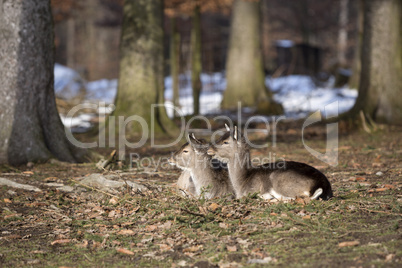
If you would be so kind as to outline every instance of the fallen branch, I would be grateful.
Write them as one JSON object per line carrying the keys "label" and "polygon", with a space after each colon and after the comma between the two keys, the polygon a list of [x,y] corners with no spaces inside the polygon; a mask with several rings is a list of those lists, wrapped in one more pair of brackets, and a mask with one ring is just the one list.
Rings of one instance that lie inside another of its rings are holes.
{"label": "fallen branch", "polygon": [[[111,197],[113,197],[117,199],[118,200],[119,200],[121,199],[117,196],[104,191],[87,185],[83,184],[78,181],[74,179],[70,178],[70,180],[71,180],[78,184],[79,185],[92,190],[95,191],[102,193]],[[126,202],[134,205],[137,204],[128,200],[126,200]]]}

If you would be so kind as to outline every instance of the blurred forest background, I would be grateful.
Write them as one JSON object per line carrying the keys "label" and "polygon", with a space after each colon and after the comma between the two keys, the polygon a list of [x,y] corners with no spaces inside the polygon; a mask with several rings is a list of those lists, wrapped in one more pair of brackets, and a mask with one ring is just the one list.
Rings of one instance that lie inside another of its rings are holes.
{"label": "blurred forest background", "polygon": [[[269,0],[201,0],[197,1],[171,0],[134,1],[112,0],[51,0],[51,6],[43,0],[36,0],[17,5],[3,4],[4,17],[0,24],[4,41],[0,43],[3,64],[0,68],[4,90],[0,98],[13,101],[0,104],[4,117],[0,161],[9,162],[7,158],[18,159],[15,163],[23,163],[31,159],[46,159],[51,155],[65,154],[63,148],[69,147],[57,110],[64,125],[76,132],[84,132],[100,123],[104,129],[117,122],[107,120],[107,114],[128,117],[135,115],[145,120],[151,132],[151,123],[154,118],[153,133],[177,137],[180,128],[171,119],[180,115],[233,115],[240,102],[248,116],[258,114],[266,117],[284,115],[290,119],[302,118],[318,110],[324,111],[330,103],[338,102],[338,108],[328,112],[347,121],[361,121],[366,130],[376,129],[375,123],[401,124],[402,120],[402,102],[399,97],[402,90],[402,3],[395,0],[376,1],[354,0],[305,0],[291,1]],[[98,108],[90,111],[82,109],[72,116],[68,114],[76,104],[94,102]],[[124,133],[136,135],[145,130],[137,121],[126,128]],[[160,105],[172,104],[181,109],[182,114]],[[60,159],[73,161],[77,152],[71,152]],[[36,150],[29,147],[28,155],[22,141],[40,147]],[[154,114],[149,108],[158,103]],[[115,130],[120,132],[121,126],[115,125]],[[36,157],[34,152],[45,152]],[[57,109],[53,100],[56,95]],[[34,16],[43,13],[43,17]]]}
{"label": "blurred forest background", "polygon": [[[283,75],[296,74],[316,74],[320,72],[335,73],[339,67],[351,69],[354,62],[358,39],[359,0],[306,0],[296,1],[262,0],[261,5],[261,33],[264,68],[267,74]],[[119,49],[123,15],[123,0],[92,0],[84,1],[62,0],[52,0],[52,9],[55,25],[56,62],[77,70],[89,81],[105,78],[110,79],[117,78],[119,73]],[[230,30],[230,16],[232,0],[210,0],[201,2],[202,66],[203,72],[217,72],[225,70]],[[164,25],[165,35],[164,47],[169,48],[173,22],[180,37],[180,74],[191,69],[191,38],[193,5],[197,1],[188,1],[166,0]],[[165,57],[169,59],[169,49],[165,49]],[[169,61],[167,61],[165,71],[169,74]]]}

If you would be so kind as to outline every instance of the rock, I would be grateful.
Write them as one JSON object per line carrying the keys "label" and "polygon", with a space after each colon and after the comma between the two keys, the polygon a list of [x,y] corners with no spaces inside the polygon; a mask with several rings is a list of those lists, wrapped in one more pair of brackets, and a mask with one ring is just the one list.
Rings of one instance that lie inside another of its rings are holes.
{"label": "rock", "polygon": [[382,176],[384,173],[380,171],[375,174],[378,176]]}
{"label": "rock", "polygon": [[25,184],[21,184],[5,178],[0,178],[0,185],[3,185],[15,188],[26,190],[30,191],[41,192],[41,189],[38,188],[30,185]]}
{"label": "rock", "polygon": [[56,189],[62,192],[69,193],[74,192],[74,187],[70,186],[63,185],[65,186],[57,187]]}

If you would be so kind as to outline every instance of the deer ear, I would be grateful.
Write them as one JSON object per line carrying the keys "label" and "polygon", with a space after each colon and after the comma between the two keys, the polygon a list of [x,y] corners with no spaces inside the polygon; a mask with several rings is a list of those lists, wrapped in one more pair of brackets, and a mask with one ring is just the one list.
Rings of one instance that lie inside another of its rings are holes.
{"label": "deer ear", "polygon": [[234,130],[233,136],[234,140],[238,140],[238,134],[237,125],[236,127],[235,125]]}
{"label": "deer ear", "polygon": [[193,134],[188,134],[188,139],[190,143],[190,144],[195,142],[195,140],[193,136]]}
{"label": "deer ear", "polygon": [[231,131],[230,130],[229,126],[225,123],[225,127],[227,131]]}

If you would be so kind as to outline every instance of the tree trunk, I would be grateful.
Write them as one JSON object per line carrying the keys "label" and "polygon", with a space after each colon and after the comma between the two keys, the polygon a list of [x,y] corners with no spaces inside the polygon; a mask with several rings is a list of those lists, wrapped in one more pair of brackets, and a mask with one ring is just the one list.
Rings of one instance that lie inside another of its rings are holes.
{"label": "tree trunk", "polygon": [[63,161],[75,162],[84,160],[86,151],[75,147],[68,141],[56,107],[54,92],[54,42],[52,17],[49,0],[25,0],[23,1],[0,1],[0,8],[0,108],[0,163],[6,163],[16,165],[31,162],[45,161],[53,157]]}
{"label": "tree trunk", "polygon": [[266,88],[261,49],[260,30],[260,1],[251,1],[235,0],[233,4],[228,55],[226,66],[227,87],[222,102],[222,108],[227,109],[233,109],[237,107],[238,102],[241,102],[242,106],[254,107],[258,106],[260,102],[265,103],[263,110],[267,114],[280,114],[284,111],[281,106],[273,102],[272,95]]}
{"label": "tree trunk", "polygon": [[191,45],[192,55],[191,59],[192,67],[192,81],[193,103],[193,110],[194,108],[193,114],[197,116],[200,112],[200,95],[202,87],[200,77],[202,69],[201,48],[201,21],[200,6],[196,5],[193,12],[193,22],[191,34]]}
{"label": "tree trunk", "polygon": [[[140,0],[138,1],[125,1],[124,8],[124,15],[122,28],[120,72],[118,90],[115,103],[117,108],[114,112],[114,116],[122,116],[125,118],[135,115],[145,120],[146,124],[145,129],[138,123],[134,122],[128,125],[126,130],[131,134],[143,134],[146,132],[157,135],[168,132],[172,135],[176,134],[177,127],[168,119],[164,105],[152,108],[152,105],[163,105],[164,83],[163,37],[162,19],[163,21],[163,9],[162,0]],[[125,133],[118,133],[122,135]]]}
{"label": "tree trunk", "polygon": [[339,21],[338,42],[338,63],[341,68],[344,68],[346,65],[346,59],[347,39],[347,35],[348,13],[348,6],[349,0],[340,0],[340,10]]}
{"label": "tree trunk", "polygon": [[358,89],[359,87],[360,78],[361,70],[361,57],[363,33],[364,21],[364,0],[358,0],[358,10],[357,27],[357,31],[358,37],[356,38],[357,42],[356,46],[355,47],[354,58],[352,68],[352,75],[349,82],[349,87],[354,89]]}
{"label": "tree trunk", "polygon": [[365,116],[378,122],[394,124],[402,124],[402,118],[402,77],[402,2],[399,0],[366,0],[364,3],[364,20],[363,43],[361,54],[361,76],[359,88],[359,95],[353,108],[350,113],[356,116],[362,110]]}
{"label": "tree trunk", "polygon": [[[180,53],[180,34],[178,31],[176,23],[176,18],[172,16],[171,21],[171,34],[170,39],[171,37],[170,48],[170,71],[172,80],[173,98],[173,103],[175,107],[180,107],[179,98],[179,75]],[[173,113],[177,116],[177,112]]]}

